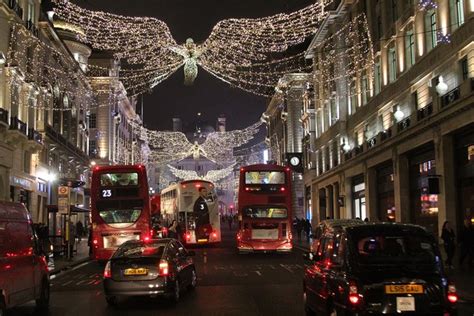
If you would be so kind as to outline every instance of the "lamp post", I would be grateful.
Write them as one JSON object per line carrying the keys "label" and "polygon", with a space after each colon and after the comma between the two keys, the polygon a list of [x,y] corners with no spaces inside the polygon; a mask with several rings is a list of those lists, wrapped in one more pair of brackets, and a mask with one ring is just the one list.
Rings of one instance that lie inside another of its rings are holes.
{"label": "lamp post", "polygon": [[438,83],[435,88],[437,93],[441,96],[445,94],[448,90],[448,86],[447,85],[444,81],[444,80],[443,76],[440,75],[438,79],[439,82]]}

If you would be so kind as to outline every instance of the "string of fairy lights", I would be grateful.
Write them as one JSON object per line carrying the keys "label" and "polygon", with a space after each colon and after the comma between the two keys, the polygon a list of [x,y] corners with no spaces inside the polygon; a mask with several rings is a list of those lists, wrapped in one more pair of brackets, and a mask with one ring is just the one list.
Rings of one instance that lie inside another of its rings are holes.
{"label": "string of fairy lights", "polygon": [[174,176],[184,181],[197,179],[201,179],[215,183],[217,183],[233,174],[234,168],[236,164],[234,163],[226,167],[221,169],[209,170],[204,176],[198,175],[197,171],[191,170],[185,170],[179,169],[171,165],[167,165],[167,167]]}
{"label": "string of fairy lights", "polygon": [[332,2],[328,0],[318,1],[304,8],[288,14],[278,14],[268,17],[253,19],[225,19],[216,24],[207,40],[197,45],[192,39],[188,39],[185,44],[179,45],[173,38],[167,25],[158,19],[146,17],[130,17],[82,8],[68,1],[55,0],[55,14],[59,19],[80,27],[82,31],[77,33],[78,40],[88,43],[95,49],[113,51],[115,58],[123,60],[120,77],[125,87],[132,95],[146,92],[167,78],[178,69],[184,65],[185,84],[192,84],[198,73],[198,65],[225,82],[250,92],[270,97],[273,87],[283,73],[310,71],[311,66],[302,53],[290,57],[281,55],[290,47],[300,44],[317,31],[321,22],[327,15],[325,7]]}
{"label": "string of fairy lights", "polygon": [[147,143],[151,147],[150,159],[158,164],[175,161],[179,161],[191,156],[195,159],[200,159],[202,156],[213,162],[223,164],[228,163],[233,160],[233,149],[241,146],[251,141],[258,132],[262,122],[259,121],[244,129],[222,132],[213,132],[206,135],[200,135],[200,141],[195,140],[191,143],[183,132],[171,132],[150,130],[142,126],[136,122],[132,122],[132,127],[140,130],[140,139]]}

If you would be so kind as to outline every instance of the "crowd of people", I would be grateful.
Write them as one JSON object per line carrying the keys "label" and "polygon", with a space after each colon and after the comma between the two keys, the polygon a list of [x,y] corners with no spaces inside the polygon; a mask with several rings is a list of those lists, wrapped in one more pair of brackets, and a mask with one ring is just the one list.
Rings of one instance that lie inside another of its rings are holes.
{"label": "crowd of people", "polygon": [[474,227],[471,221],[467,219],[465,219],[461,230],[457,239],[457,246],[456,243],[456,237],[454,229],[451,226],[449,221],[445,221],[442,228],[441,238],[443,242],[444,249],[447,257],[445,262],[447,267],[454,268],[453,261],[456,251],[458,245],[460,249],[459,258],[459,266],[462,267],[467,257],[468,266],[472,267],[474,263]]}
{"label": "crowd of people", "polygon": [[312,231],[311,221],[310,223],[309,219],[303,219],[305,218],[300,219],[297,216],[293,222],[294,229],[295,229],[297,233],[298,241],[301,241],[302,237],[301,236],[303,231],[306,239],[309,243],[310,236]]}

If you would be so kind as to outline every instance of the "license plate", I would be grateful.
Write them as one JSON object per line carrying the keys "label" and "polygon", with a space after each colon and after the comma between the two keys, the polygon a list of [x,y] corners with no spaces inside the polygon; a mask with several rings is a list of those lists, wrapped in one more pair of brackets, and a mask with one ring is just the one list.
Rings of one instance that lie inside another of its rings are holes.
{"label": "license plate", "polygon": [[393,284],[391,285],[385,285],[385,292],[388,294],[423,294],[423,286],[419,284]]}
{"label": "license plate", "polygon": [[411,311],[415,311],[415,298],[413,297],[397,297],[396,300],[397,306],[397,310],[398,312]]}
{"label": "license plate", "polygon": [[146,275],[148,273],[148,269],[144,268],[129,268],[124,270],[124,275]]}
{"label": "license plate", "polygon": [[208,242],[208,239],[198,239],[198,242]]}

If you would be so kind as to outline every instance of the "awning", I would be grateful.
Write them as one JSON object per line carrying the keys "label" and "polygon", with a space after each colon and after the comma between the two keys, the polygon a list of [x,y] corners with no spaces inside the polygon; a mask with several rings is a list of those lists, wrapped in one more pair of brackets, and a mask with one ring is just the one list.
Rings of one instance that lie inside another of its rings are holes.
{"label": "awning", "polygon": [[[78,206],[71,205],[70,208],[70,212],[73,213],[88,213],[89,211],[89,209],[77,207]],[[47,205],[48,212],[54,213],[58,212],[58,206],[56,205]]]}

